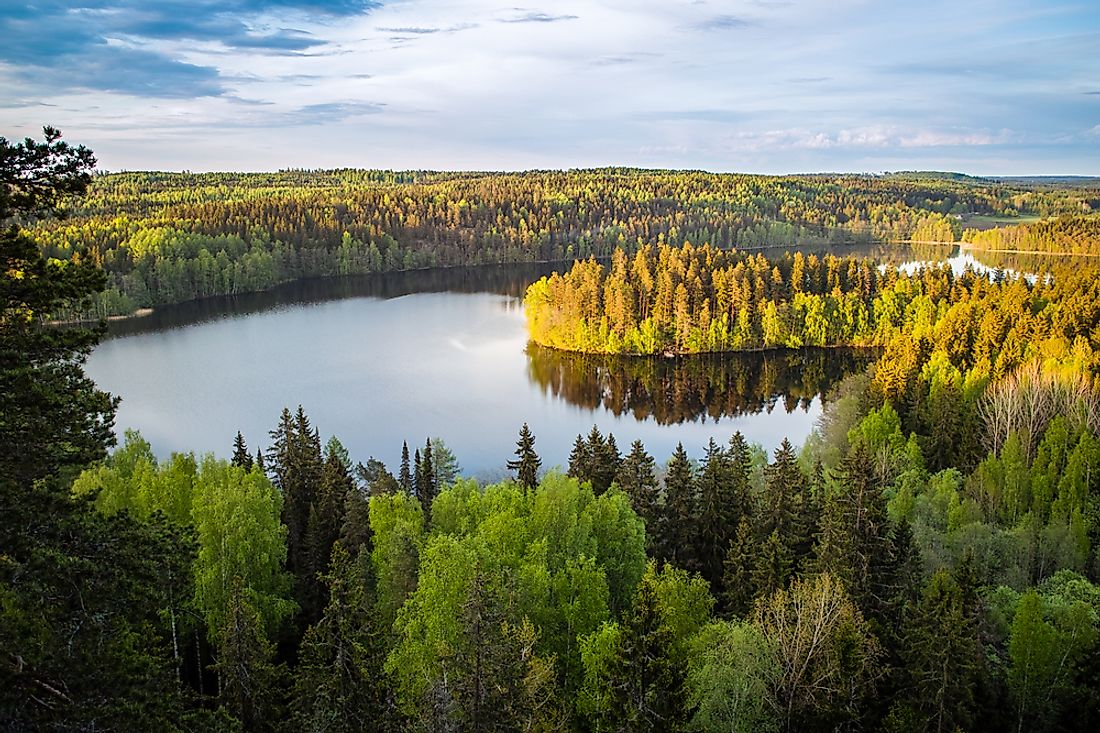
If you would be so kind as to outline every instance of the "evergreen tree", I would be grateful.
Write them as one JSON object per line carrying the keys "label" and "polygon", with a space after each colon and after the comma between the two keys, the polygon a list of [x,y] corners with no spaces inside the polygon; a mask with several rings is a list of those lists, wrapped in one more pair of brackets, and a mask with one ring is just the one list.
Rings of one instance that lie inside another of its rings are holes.
{"label": "evergreen tree", "polygon": [[370,456],[366,464],[359,463],[356,467],[356,474],[359,480],[363,483],[367,496],[377,496],[392,495],[402,490],[400,483],[387,469],[384,463]]}
{"label": "evergreen tree", "polygon": [[261,618],[249,601],[248,591],[240,577],[236,576],[232,583],[224,623],[217,633],[218,653],[215,668],[218,674],[219,701],[223,708],[240,721],[245,731],[273,731],[279,718],[276,703],[276,693],[281,670],[273,663],[274,648],[265,635]]}
{"label": "evergreen tree", "polygon": [[398,481],[402,491],[408,494],[412,494],[414,489],[413,484],[413,479],[410,467],[410,459],[407,441],[403,441],[402,447],[401,460]]}
{"label": "evergreen tree", "polygon": [[723,582],[724,594],[720,599],[729,613],[742,617],[746,616],[758,594],[755,583],[758,550],[754,532],[748,514],[743,514],[738,524],[734,538],[729,547],[725,558]]}
{"label": "evergreen tree", "polygon": [[797,568],[804,555],[812,545],[812,528],[806,510],[808,503],[806,479],[799,468],[793,446],[785,439],[774,453],[774,460],[765,470],[765,485],[757,520],[759,535],[765,542],[774,533],[786,548],[786,555],[790,557],[792,568]]}
{"label": "evergreen tree", "polygon": [[251,471],[253,464],[253,458],[249,452],[244,439],[242,433],[238,430],[234,443],[234,452],[231,460],[232,464],[242,467],[247,471]]}
{"label": "evergreen tree", "polygon": [[541,465],[541,460],[534,450],[535,437],[525,422],[520,431],[515,453],[516,459],[507,462],[508,469],[516,472],[516,479],[527,491],[534,490],[538,482],[538,471]]}
{"label": "evergreen tree", "polygon": [[385,652],[383,631],[376,627],[369,597],[369,564],[355,561],[338,542],[333,547],[329,573],[323,578],[329,600],[322,616],[306,633],[301,645],[300,662],[296,669],[293,700],[294,722],[298,730],[314,732],[351,733],[367,730],[380,730],[384,721],[392,715],[387,685],[383,672]]}
{"label": "evergreen tree", "polygon": [[[596,443],[589,442],[589,451],[592,457],[592,465],[591,478],[593,489],[597,496],[601,495],[609,489],[618,473],[622,463],[622,458],[613,435],[609,434],[606,440],[600,440]],[[593,430],[598,437],[598,431]]]}
{"label": "evergreen tree", "polygon": [[678,444],[668,463],[664,483],[665,494],[664,515],[662,525],[662,554],[663,558],[686,570],[695,570],[698,566],[697,530],[698,524],[697,516],[698,508],[694,469],[682,444]]}
{"label": "evergreen tree", "polygon": [[569,457],[567,475],[582,482],[590,481],[592,459],[588,441],[578,433]]}
{"label": "evergreen tree", "polygon": [[776,529],[761,542],[752,575],[752,585],[757,597],[766,596],[776,591],[785,588],[792,574],[794,562],[790,549],[780,537]]}
{"label": "evergreen tree", "polygon": [[326,603],[324,586],[321,577],[328,572],[328,564],[334,544],[338,541],[344,528],[346,508],[350,497],[357,492],[354,482],[350,473],[346,451],[338,440],[334,437],[327,443],[320,483],[310,515],[305,541],[309,556],[309,567],[303,582],[307,589],[303,598],[302,615],[310,625],[319,619]]}
{"label": "evergreen tree", "polygon": [[609,673],[611,694],[609,729],[634,733],[677,730],[686,717],[685,688],[686,670],[676,660],[673,635],[661,617],[654,573],[648,572],[637,588],[633,606],[622,622],[617,651],[611,662]]}
{"label": "evergreen tree", "polygon": [[928,720],[928,729],[940,733],[949,733],[957,729],[967,729],[974,713],[975,690],[979,677],[980,648],[977,639],[975,623],[967,611],[964,590],[949,573],[941,570],[929,580],[918,603],[906,618],[903,657],[910,682],[911,706]]}
{"label": "evergreen tree", "polygon": [[697,541],[700,554],[700,566],[703,577],[709,582],[714,593],[720,596],[723,573],[723,567],[727,551],[737,529],[741,508],[736,505],[734,470],[729,455],[711,438],[697,480],[699,503],[698,517],[699,535]]}
{"label": "evergreen tree", "polygon": [[630,499],[632,507],[645,524],[647,531],[647,542],[653,550],[659,512],[659,490],[655,472],[656,464],[654,458],[648,454],[640,440],[635,440],[628,455],[622,463],[616,481]]}
{"label": "evergreen tree", "polygon": [[457,722],[460,730],[474,733],[517,730],[517,706],[521,697],[521,685],[524,675],[521,665],[520,653],[514,637],[507,633],[507,600],[479,567],[475,572],[461,614],[462,638],[449,666],[453,669],[453,677],[449,683],[454,702]]}
{"label": "evergreen tree", "polygon": [[60,141],[60,132],[45,127],[45,143],[28,139],[15,145],[0,137],[0,372],[0,446],[0,475],[27,487],[36,480],[74,470],[103,457],[115,440],[111,429],[118,400],[97,389],[82,367],[106,329],[102,323],[94,327],[74,326],[43,328],[43,324],[53,315],[65,311],[80,313],[93,295],[103,289],[107,279],[91,258],[80,252],[64,263],[41,256],[37,244],[14,225],[56,212],[66,197],[86,191],[96,159],[83,147],[73,148]]}
{"label": "evergreen tree", "polygon": [[423,452],[417,450],[415,457],[415,466],[414,482],[415,494],[421,504],[426,519],[430,518],[431,508],[433,502],[438,493],[431,444],[431,440],[427,438]]}

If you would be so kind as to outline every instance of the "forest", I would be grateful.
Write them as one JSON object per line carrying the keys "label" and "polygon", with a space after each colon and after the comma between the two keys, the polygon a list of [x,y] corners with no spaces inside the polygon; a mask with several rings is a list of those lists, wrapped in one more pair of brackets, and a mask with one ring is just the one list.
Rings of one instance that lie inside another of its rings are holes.
{"label": "forest", "polygon": [[[543,466],[532,430],[520,425],[515,445],[500,445],[513,477],[486,487],[461,476],[458,457],[438,438],[414,437],[394,467],[349,452],[299,408],[284,408],[267,436],[225,436],[231,460],[182,452],[160,460],[139,433],[113,434],[116,399],[97,388],[82,369],[105,327],[52,321],[57,313],[82,311],[111,280],[94,250],[59,258],[38,237],[82,221],[21,226],[65,211],[104,206],[102,191],[73,204],[93,183],[94,156],[47,128],[45,142],[0,143],[0,293],[0,683],[0,731],[325,731],[1091,731],[1100,724],[1100,394],[1096,384],[1100,310],[1098,274],[1085,267],[1031,280],[933,268],[906,275],[860,260],[790,256],[774,260],[711,245],[668,246],[655,237],[630,253],[615,247],[608,266],[582,258],[568,273],[535,283],[526,298],[532,331],[563,349],[615,353],[652,343],[648,352],[839,346],[873,347],[854,374],[840,378],[825,364],[802,377],[806,396],[828,390],[828,406],[801,450],[785,442],[769,456],[740,433],[712,439],[697,462],[681,446],[670,456],[651,456],[641,442],[592,431],[578,436],[566,467]],[[628,393],[663,393],[670,382],[738,393],[727,410],[770,396],[776,360],[702,373],[648,373],[622,361],[602,398],[632,406]],[[482,185],[496,176],[346,174],[360,186]],[[693,413],[691,400],[664,405],[649,408],[675,421]],[[563,354],[545,372],[566,371],[591,354]],[[298,175],[304,196],[318,173],[271,175],[273,184]],[[166,183],[156,199],[188,198]]]}
{"label": "forest", "polygon": [[[634,250],[643,245],[709,244],[719,248],[755,249],[844,242],[952,242],[969,238],[964,218],[970,215],[1076,217],[1100,209],[1100,189],[1091,181],[1066,186],[929,174],[767,176],[609,168],[605,169],[514,173],[452,173],[421,171],[298,170],[259,174],[122,173],[94,175],[87,196],[66,205],[66,218],[38,220],[29,231],[47,256],[65,261],[81,250],[108,273],[107,288],[92,298],[88,313],[64,315],[124,316],[138,309],[210,296],[252,292],[303,278],[462,265],[568,260]],[[1075,235],[1059,238],[1060,245],[1076,242]]]}

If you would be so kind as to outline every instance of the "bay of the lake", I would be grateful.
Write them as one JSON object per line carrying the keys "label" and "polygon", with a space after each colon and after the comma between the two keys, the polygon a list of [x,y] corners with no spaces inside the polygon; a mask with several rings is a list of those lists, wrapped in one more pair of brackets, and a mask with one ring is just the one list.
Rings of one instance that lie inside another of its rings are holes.
{"label": "bay of the lake", "polygon": [[267,293],[159,309],[153,316],[116,323],[88,361],[87,372],[101,387],[121,397],[116,430],[138,429],[161,458],[180,450],[229,457],[236,432],[241,431],[251,449],[266,448],[282,408],[302,406],[325,440],[335,434],[358,462],[374,456],[396,470],[403,440],[414,450],[429,437],[441,437],[457,456],[464,473],[488,480],[503,476],[522,422],[530,424],[544,467],[566,464],[574,438],[596,426],[605,434],[612,432],[624,453],[636,438],[662,463],[680,441],[692,456],[700,456],[711,436],[724,443],[736,430],[771,452],[785,437],[800,445],[822,409],[822,395],[845,373],[864,362],[841,352],[802,355],[780,352],[738,357],[700,357],[673,361],[606,359],[561,354],[528,347],[520,292],[543,270],[529,266],[519,268],[384,276],[300,283]]}

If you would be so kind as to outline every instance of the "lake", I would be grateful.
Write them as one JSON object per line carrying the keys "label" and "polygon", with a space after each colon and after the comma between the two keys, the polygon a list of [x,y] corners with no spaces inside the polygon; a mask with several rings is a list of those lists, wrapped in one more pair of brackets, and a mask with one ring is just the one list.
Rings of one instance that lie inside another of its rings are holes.
{"label": "lake", "polygon": [[149,316],[112,322],[109,336],[90,357],[86,371],[101,387],[122,397],[115,427],[138,429],[162,458],[174,451],[212,452],[227,458],[239,429],[252,449],[266,448],[282,407],[302,405],[324,439],[335,434],[358,462],[373,456],[396,468],[403,439],[415,450],[429,436],[442,438],[456,454],[465,474],[489,480],[504,475],[521,423],[529,422],[544,466],[565,465],[575,436],[596,426],[614,434],[624,452],[636,438],[662,463],[681,440],[692,456],[700,456],[710,437],[725,441],[738,429],[770,451],[785,438],[801,444],[821,411],[822,397],[845,374],[864,367],[869,357],[845,351],[770,352],[761,354],[688,357],[670,360],[581,356],[528,347],[521,298],[526,285],[561,264],[485,267],[307,281],[256,294],[164,307]]}
{"label": "lake", "polygon": [[[503,476],[522,422],[529,422],[544,466],[565,465],[575,437],[597,425],[603,433],[613,432],[622,451],[636,438],[662,463],[681,440],[691,455],[699,457],[711,436],[723,442],[736,430],[770,451],[785,438],[800,445],[821,413],[823,396],[845,375],[864,368],[870,356],[840,350],[718,355],[661,359],[584,356],[528,347],[520,299],[528,283],[569,263],[447,269],[297,282],[262,293],[205,300],[157,309],[151,316],[112,322],[109,335],[88,360],[88,373],[105,389],[122,397],[116,427],[139,429],[161,458],[175,451],[211,452],[228,457],[236,431],[242,431],[251,449],[265,447],[282,408],[302,405],[325,439],[336,434],[358,462],[373,456],[396,468],[403,439],[415,450],[428,437],[441,437],[456,454],[465,473],[487,480]],[[846,247],[836,254],[870,256],[907,270],[922,262],[946,262],[957,270],[969,265],[983,270],[982,253],[962,253],[956,248]],[[1037,272],[1036,263],[995,260],[983,266]]]}

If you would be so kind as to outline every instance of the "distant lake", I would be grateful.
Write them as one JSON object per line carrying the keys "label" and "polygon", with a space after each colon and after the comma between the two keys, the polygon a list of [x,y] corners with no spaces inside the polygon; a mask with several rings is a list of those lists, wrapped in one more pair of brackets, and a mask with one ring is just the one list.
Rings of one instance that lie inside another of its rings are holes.
{"label": "distant lake", "polygon": [[[725,441],[738,430],[770,451],[786,437],[799,445],[811,430],[829,390],[848,373],[864,368],[870,356],[851,352],[818,350],[678,358],[673,360],[590,357],[528,347],[521,298],[528,283],[568,264],[494,266],[304,281],[263,293],[201,301],[158,309],[153,315],[111,323],[110,336],[92,353],[87,370],[101,387],[122,397],[116,429],[138,428],[161,458],[175,451],[211,452],[227,457],[239,429],[252,449],[266,448],[282,407],[302,405],[324,439],[336,434],[358,462],[374,455],[395,470],[403,439],[415,450],[429,436],[442,438],[457,456],[465,474],[488,479],[502,476],[522,422],[529,422],[544,466],[565,465],[574,439],[597,425],[603,433],[612,432],[624,453],[636,438],[662,463],[681,441],[692,456],[700,456],[709,438]],[[928,257],[890,251],[895,264]]]}

